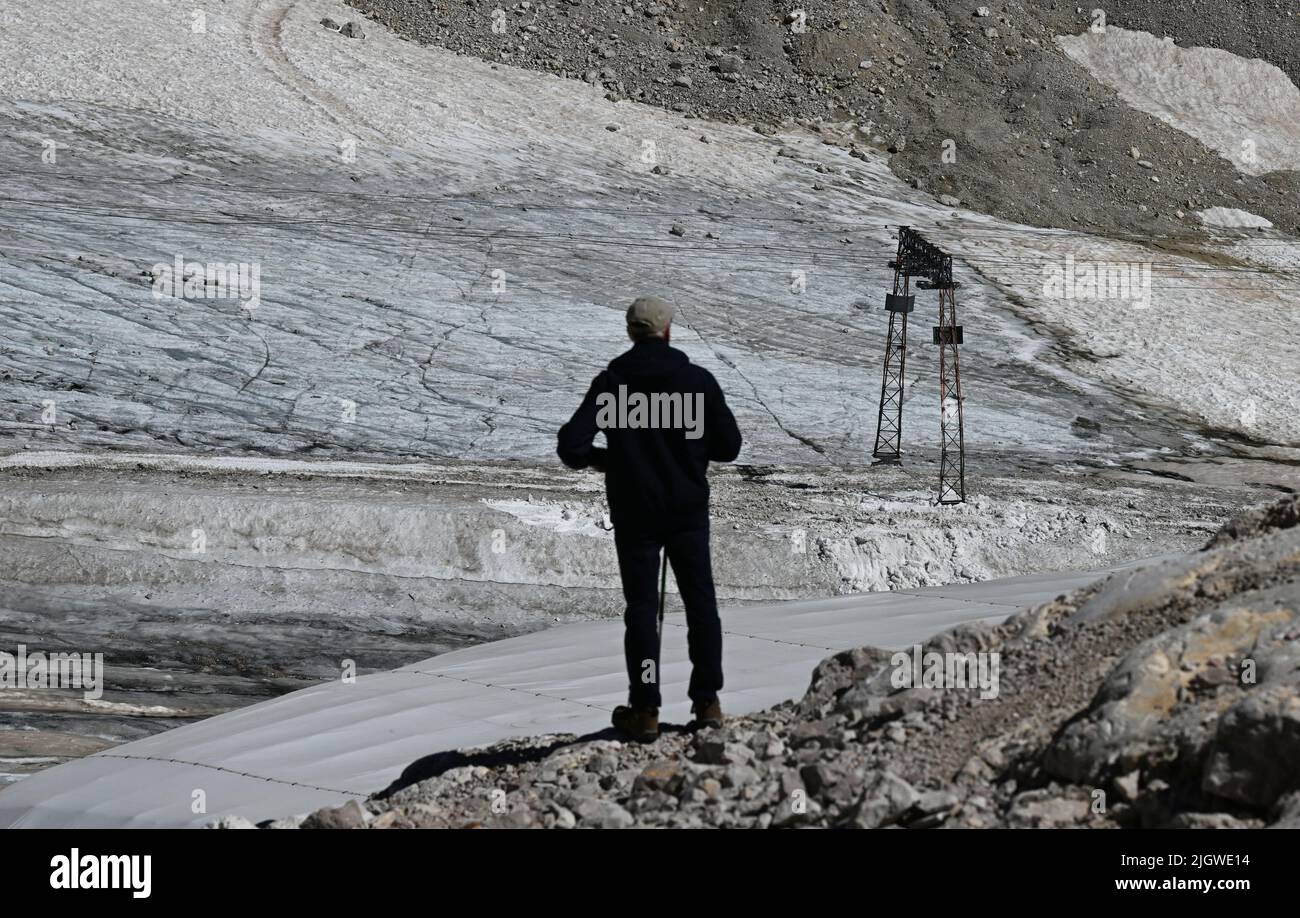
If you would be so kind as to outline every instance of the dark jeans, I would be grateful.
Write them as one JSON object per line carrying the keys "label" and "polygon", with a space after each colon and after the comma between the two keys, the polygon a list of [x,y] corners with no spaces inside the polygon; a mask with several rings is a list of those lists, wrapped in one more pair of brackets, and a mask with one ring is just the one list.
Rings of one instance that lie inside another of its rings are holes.
{"label": "dark jeans", "polygon": [[625,599],[625,653],[629,682],[629,704],[636,706],[661,707],[660,680],[660,644],[658,630],[658,593],[660,573],[660,549],[665,547],[685,607],[689,656],[692,666],[688,695],[693,702],[702,704],[714,701],[723,685],[722,662],[722,637],[711,567],[708,525],[683,531],[655,532],[616,527],[615,538]]}

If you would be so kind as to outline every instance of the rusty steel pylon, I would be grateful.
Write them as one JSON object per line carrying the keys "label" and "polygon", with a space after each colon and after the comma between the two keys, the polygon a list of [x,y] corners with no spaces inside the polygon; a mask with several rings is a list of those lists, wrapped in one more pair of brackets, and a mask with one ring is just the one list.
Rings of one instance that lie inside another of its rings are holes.
{"label": "rusty steel pylon", "polygon": [[901,462],[904,380],[908,315],[914,310],[915,298],[909,291],[910,277],[917,276],[917,289],[936,289],[939,293],[939,322],[933,329],[933,342],[940,350],[940,460],[938,502],[944,505],[965,501],[964,458],[964,408],[961,390],[959,348],[963,341],[963,330],[956,320],[955,291],[960,285],[952,279],[951,257],[908,227],[900,227],[897,256],[889,265],[895,269],[893,292],[886,295],[886,309],[890,315],[886,346],[874,457],[881,462]]}

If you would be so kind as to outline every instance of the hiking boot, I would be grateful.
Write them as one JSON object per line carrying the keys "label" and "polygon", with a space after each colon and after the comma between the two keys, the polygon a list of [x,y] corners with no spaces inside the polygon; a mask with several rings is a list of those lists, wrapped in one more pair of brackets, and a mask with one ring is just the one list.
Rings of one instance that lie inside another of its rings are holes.
{"label": "hiking boot", "polygon": [[697,702],[692,705],[692,712],[694,716],[694,723],[701,727],[721,727],[723,722],[723,716],[719,701],[715,699],[710,702],[702,703]]}
{"label": "hiking boot", "polygon": [[638,706],[616,706],[612,716],[612,723],[615,728],[638,742],[652,742],[659,736],[658,708]]}

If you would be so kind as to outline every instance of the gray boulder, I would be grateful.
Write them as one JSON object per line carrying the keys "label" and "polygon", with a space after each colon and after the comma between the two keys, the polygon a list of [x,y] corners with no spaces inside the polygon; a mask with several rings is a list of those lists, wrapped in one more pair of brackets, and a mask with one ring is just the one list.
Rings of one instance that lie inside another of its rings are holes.
{"label": "gray boulder", "polygon": [[358,800],[350,800],[342,805],[330,808],[323,808],[311,814],[302,822],[301,829],[353,829],[366,827],[370,815]]}
{"label": "gray boulder", "polygon": [[1219,719],[1205,768],[1202,788],[1211,795],[1260,808],[1270,808],[1285,794],[1300,789],[1300,698],[1294,685],[1279,685],[1255,693],[1232,707]]}
{"label": "gray boulder", "polygon": [[867,829],[880,827],[891,823],[908,810],[917,802],[919,795],[910,784],[888,771],[878,773],[868,780],[859,802],[849,815],[848,823],[850,827]]}
{"label": "gray boulder", "polygon": [[567,808],[574,814],[578,827],[589,828],[626,828],[632,826],[635,822],[633,815],[615,801],[602,798],[575,795],[566,800]]}
{"label": "gray boulder", "polygon": [[[1234,602],[1143,642],[1123,657],[1105,679],[1087,710],[1061,730],[1045,751],[1042,764],[1050,774],[1075,782],[1103,785],[1134,770],[1183,774],[1195,770],[1213,738],[1215,747],[1201,785],[1210,794],[1265,806],[1286,789],[1284,780],[1268,763],[1277,753],[1300,749],[1300,736],[1295,685],[1281,686],[1269,701],[1231,707],[1280,677],[1285,668],[1269,665],[1273,656],[1293,654],[1289,634],[1300,622],[1296,613]],[[1246,660],[1253,660],[1260,680],[1255,686],[1236,678],[1225,682],[1219,670],[1241,675]],[[1247,791],[1244,787],[1261,779],[1258,791]],[[1267,748],[1265,742],[1284,744],[1275,752]],[[1231,708],[1232,719],[1218,719]]]}

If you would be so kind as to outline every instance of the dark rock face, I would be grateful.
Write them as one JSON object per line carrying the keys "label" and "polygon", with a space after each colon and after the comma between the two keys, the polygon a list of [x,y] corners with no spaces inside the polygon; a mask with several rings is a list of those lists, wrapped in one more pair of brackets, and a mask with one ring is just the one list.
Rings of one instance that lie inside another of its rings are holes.
{"label": "dark rock face", "polygon": [[[795,122],[817,130],[848,124],[850,137],[827,136],[855,151],[890,153],[890,166],[900,178],[943,200],[1028,224],[1163,233],[1199,232],[1189,212],[1218,204],[1265,216],[1279,227],[1294,231],[1300,207],[1300,174],[1280,170],[1261,177],[1239,176],[1231,163],[1158,119],[1132,109],[1061,52],[1055,36],[1085,32],[1092,22],[1092,7],[1010,0],[978,18],[967,0],[913,0],[901,5],[852,0],[802,0],[792,13],[789,4],[754,0],[733,4],[607,0],[513,3],[427,3],[410,0],[347,0],[354,8],[401,36],[479,58],[597,84],[610,99],[638,101],[702,118],[751,123],[760,130]],[[1300,58],[1282,7],[1250,0],[1227,0],[1201,11],[1183,5],[1117,0],[1106,4],[1107,24],[1269,60],[1300,82]]]}
{"label": "dark rock face", "polygon": [[1208,794],[1259,808],[1270,808],[1279,803],[1284,795],[1300,789],[1300,703],[1295,682],[1288,685],[1276,685],[1256,693],[1233,706],[1219,719],[1204,772],[1202,787]]}
{"label": "dark rock face", "polygon": [[1121,572],[1101,584],[1015,615],[1000,625],[966,625],[937,636],[923,648],[924,654],[998,655],[1002,673],[994,693],[973,686],[905,684],[913,659],[871,647],[846,650],[817,665],[803,698],[696,733],[670,728],[653,744],[625,744],[606,736],[536,737],[431,757],[436,762],[361,805],[355,801],[310,815],[303,827],[502,826],[525,827],[980,827],[1127,826],[1216,827],[1300,825],[1300,533],[1290,499],[1233,520],[1205,549],[1143,570]]}
{"label": "dark rock face", "polygon": [[1232,519],[1212,538],[1207,547],[1213,548],[1246,538],[1256,537],[1275,530],[1293,528],[1300,524],[1300,495],[1293,495],[1288,498],[1279,500],[1274,503],[1250,509]]}

